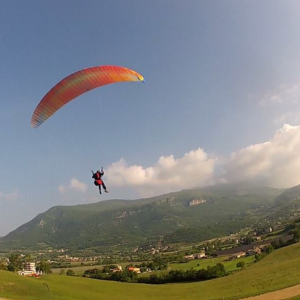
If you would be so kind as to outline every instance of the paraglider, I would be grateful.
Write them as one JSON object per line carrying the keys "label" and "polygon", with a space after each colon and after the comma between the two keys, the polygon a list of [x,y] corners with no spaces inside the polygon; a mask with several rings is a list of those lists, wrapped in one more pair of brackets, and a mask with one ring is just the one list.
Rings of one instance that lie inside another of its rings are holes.
{"label": "paraglider", "polygon": [[93,176],[92,177],[94,180],[94,184],[99,187],[99,192],[101,195],[101,187],[102,185],[104,190],[107,194],[108,193],[107,189],[102,179],[103,174],[104,176],[103,166],[101,169],[101,173],[98,169],[96,173],[95,173],[92,171]]}
{"label": "paraglider", "polygon": [[63,106],[82,94],[95,88],[114,83],[121,82],[130,82],[139,81],[144,82],[143,76],[135,71],[124,67],[116,66],[97,66],[95,67],[87,68],[74,73],[65,78],[58,83],[45,95],[36,108],[31,119],[31,127],[37,128],[45,121]]}
{"label": "paraglider", "polygon": [[[96,66],[78,71],[66,77],[56,84],[43,98],[36,107],[31,120],[31,126],[35,128],[39,127],[44,122],[55,113],[63,106],[73,100],[77,97],[93,89],[106,85],[119,82],[144,82],[143,76],[135,71],[124,67],[116,66],[112,66]],[[99,187],[99,192],[101,195],[101,185],[106,193],[108,193],[105,184],[101,178],[104,174],[103,168],[101,168],[101,172],[98,170],[95,174],[92,170],[93,175],[92,178],[95,179],[94,184]]]}

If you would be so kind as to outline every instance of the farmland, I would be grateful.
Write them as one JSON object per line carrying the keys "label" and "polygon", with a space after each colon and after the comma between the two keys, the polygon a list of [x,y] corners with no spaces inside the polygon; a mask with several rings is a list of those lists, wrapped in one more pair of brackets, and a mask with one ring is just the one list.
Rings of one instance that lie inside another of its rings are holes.
{"label": "farmland", "polygon": [[[186,263],[170,263],[168,269],[171,270],[188,270],[192,268],[196,270],[201,269],[205,269],[209,266],[212,266],[218,263],[222,263],[225,267],[226,271],[229,272],[237,270],[236,264],[241,261],[245,262],[247,266],[248,265],[254,262],[254,256],[245,257],[233,260],[227,260],[229,256],[225,256],[216,258],[208,259],[197,259],[189,261]],[[102,269],[103,265],[93,265],[89,266],[79,266],[67,268],[65,270],[69,269],[73,270],[76,275],[82,275],[86,270],[94,268]],[[58,274],[62,271],[59,267],[52,269],[53,274]],[[120,263],[123,269],[130,263]],[[153,273],[146,273],[141,275],[146,276]],[[155,271],[156,274],[161,271]],[[136,262],[138,263],[133,264],[140,264],[140,262]]]}
{"label": "farmland", "polygon": [[26,278],[4,271],[0,271],[0,295],[9,299],[18,299],[31,300],[39,298],[41,299],[64,300],[79,300],[86,299],[93,300],[99,299],[99,295],[104,299],[110,299],[114,300],[121,299],[140,299],[142,294],[144,299],[182,299],[183,294],[188,299],[195,299],[199,300],[212,299],[236,299],[280,289],[300,283],[300,269],[298,268],[300,261],[300,245],[296,244],[291,246],[277,250],[259,262],[251,265],[250,267],[223,278],[202,282],[182,284],[172,284],[172,290],[169,285],[156,285],[132,284],[94,280],[85,278],[56,275],[48,275],[38,279]]}

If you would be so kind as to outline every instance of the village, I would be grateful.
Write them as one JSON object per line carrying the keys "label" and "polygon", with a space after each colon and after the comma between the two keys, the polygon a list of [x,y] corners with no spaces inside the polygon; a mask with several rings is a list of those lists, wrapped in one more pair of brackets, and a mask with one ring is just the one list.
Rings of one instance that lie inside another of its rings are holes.
{"label": "village", "polygon": [[[17,272],[20,276],[38,277],[59,270],[60,274],[65,273],[64,270],[68,270],[65,274],[70,275],[76,274],[72,270],[78,268],[82,268],[86,269],[100,267],[108,273],[122,272],[125,269],[136,274],[147,273],[163,269],[167,269],[167,264],[172,264],[179,263],[183,264],[193,260],[211,260],[217,257],[223,257],[225,262],[245,257],[256,256],[260,254],[275,241],[280,239],[287,240],[292,236],[272,236],[273,228],[269,227],[264,230],[262,235],[258,235],[255,231],[249,231],[248,235],[234,234],[227,237],[215,239],[201,243],[197,246],[182,247],[182,249],[174,251],[174,246],[167,246],[160,243],[155,247],[150,247],[146,250],[138,247],[131,250],[131,252],[95,255],[71,255],[70,249],[51,249],[30,253],[22,253],[20,250],[18,254],[0,255],[0,269],[7,269]],[[150,263],[156,260],[160,262],[155,265]]]}

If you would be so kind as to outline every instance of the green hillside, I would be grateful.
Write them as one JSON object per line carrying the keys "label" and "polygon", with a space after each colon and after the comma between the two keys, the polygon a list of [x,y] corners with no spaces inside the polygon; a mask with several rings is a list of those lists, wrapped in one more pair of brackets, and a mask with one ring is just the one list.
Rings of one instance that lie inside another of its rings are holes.
{"label": "green hillside", "polygon": [[299,219],[300,215],[300,185],[297,185],[297,186],[290,188],[286,190],[281,194],[275,198],[273,207],[270,207],[269,212],[266,217],[265,220],[271,221],[274,220],[279,220],[284,222],[284,221],[292,219]]}
{"label": "green hillside", "polygon": [[149,241],[163,241],[167,243],[200,241],[236,232],[242,228],[252,225],[267,214],[275,198],[283,192],[277,189],[240,184],[241,185],[222,185],[207,187],[200,189],[185,190],[156,197],[136,200],[112,200],[100,202],[93,204],[70,206],[60,206],[54,207],[39,215],[29,222],[21,226],[0,240],[0,250],[19,249],[38,249],[42,243],[55,248],[61,247],[79,249],[97,247],[104,249],[111,246],[128,247],[140,245]]}
{"label": "green hillside", "polygon": [[228,276],[214,280],[195,283],[176,284],[168,285],[152,285],[109,282],[77,277],[70,277],[62,275],[48,275],[39,279],[22,277],[7,271],[0,271],[0,296],[10,299],[15,299],[32,300],[36,299],[69,300],[78,300],[87,299],[91,300],[106,299],[116,300],[121,299],[127,300],[141,299],[145,300],[150,299],[165,299],[163,300],[174,299],[204,300],[211,299],[237,299],[252,295],[258,294],[280,289],[300,283],[300,244],[295,244],[275,251],[259,262],[245,269]]}
{"label": "green hillside", "polygon": [[290,188],[285,191],[280,195],[276,198],[275,202],[279,203],[280,204],[285,204],[290,201],[292,201],[300,197],[300,185],[297,185],[297,186]]}

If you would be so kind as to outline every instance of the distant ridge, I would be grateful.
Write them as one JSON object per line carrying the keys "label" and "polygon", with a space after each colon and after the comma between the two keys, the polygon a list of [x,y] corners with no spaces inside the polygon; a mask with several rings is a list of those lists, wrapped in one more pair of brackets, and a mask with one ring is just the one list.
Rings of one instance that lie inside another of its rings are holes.
{"label": "distant ridge", "polygon": [[285,190],[244,183],[237,184],[224,184],[183,190],[154,197],[132,200],[122,200],[116,199],[90,204],[71,206],[55,206],[37,216],[0,239],[0,251],[15,249],[40,249],[41,247],[79,249],[108,249],[113,246],[122,249],[159,242],[169,244],[175,243],[200,241],[236,232],[243,228],[267,222],[275,217],[285,215],[285,210],[280,210],[284,199],[300,196],[300,186]]}

